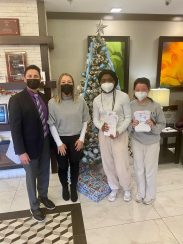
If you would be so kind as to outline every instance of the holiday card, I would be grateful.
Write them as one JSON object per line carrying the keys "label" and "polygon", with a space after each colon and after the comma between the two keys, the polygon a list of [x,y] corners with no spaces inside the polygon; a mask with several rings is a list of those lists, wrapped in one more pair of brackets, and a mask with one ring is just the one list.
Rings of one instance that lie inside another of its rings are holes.
{"label": "holiday card", "polygon": [[104,132],[104,135],[107,136],[114,135],[112,136],[116,137],[116,130],[118,119],[118,115],[117,117],[116,112],[107,112],[106,116],[105,121],[108,125],[109,126],[109,130],[106,132]]}
{"label": "holiday card", "polygon": [[140,122],[139,123],[136,127],[135,125],[135,131],[138,132],[149,132],[151,129],[151,127],[145,122],[150,119],[151,112],[147,110],[143,110],[145,111],[138,111],[134,112],[134,119]]}

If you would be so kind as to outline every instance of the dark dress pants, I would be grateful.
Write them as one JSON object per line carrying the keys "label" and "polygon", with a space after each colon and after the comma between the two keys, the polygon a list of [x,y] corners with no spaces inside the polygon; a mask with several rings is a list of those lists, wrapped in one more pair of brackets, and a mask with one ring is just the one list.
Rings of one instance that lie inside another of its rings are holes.
{"label": "dark dress pants", "polygon": [[[26,172],[26,183],[29,200],[31,209],[35,210],[39,208],[40,202],[39,204],[38,196],[41,197],[47,197],[49,184],[50,166],[50,148],[48,135],[44,140],[43,149],[41,153],[39,158],[31,160],[28,165],[23,165],[24,168]],[[37,197],[37,193],[38,191],[38,195]]]}

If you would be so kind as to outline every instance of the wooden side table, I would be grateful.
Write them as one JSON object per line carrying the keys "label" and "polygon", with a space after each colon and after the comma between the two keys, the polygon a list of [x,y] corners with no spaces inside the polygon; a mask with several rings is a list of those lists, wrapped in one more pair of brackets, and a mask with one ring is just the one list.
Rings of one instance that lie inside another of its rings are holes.
{"label": "wooden side table", "polygon": [[[182,140],[182,131],[178,131],[178,130],[174,132],[163,132],[161,133],[161,137],[163,140],[163,142],[160,147],[159,163],[170,163],[174,162],[174,163],[178,164],[180,159],[181,146]],[[175,138],[175,143],[170,143],[168,142],[168,138]],[[170,148],[174,148],[175,151],[174,152],[168,149]]]}

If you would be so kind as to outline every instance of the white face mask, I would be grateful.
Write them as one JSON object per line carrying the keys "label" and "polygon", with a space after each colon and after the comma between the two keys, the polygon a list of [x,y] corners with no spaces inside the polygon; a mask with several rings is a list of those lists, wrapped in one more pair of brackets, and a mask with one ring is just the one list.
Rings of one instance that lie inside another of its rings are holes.
{"label": "white face mask", "polygon": [[146,93],[148,92],[142,92],[138,91],[140,92],[135,92],[135,95],[139,101],[141,101],[146,98],[148,94]]}
{"label": "white face mask", "polygon": [[106,83],[108,82],[104,83],[101,85],[102,90],[107,93],[110,93],[114,88],[114,84],[110,82],[111,83]]}

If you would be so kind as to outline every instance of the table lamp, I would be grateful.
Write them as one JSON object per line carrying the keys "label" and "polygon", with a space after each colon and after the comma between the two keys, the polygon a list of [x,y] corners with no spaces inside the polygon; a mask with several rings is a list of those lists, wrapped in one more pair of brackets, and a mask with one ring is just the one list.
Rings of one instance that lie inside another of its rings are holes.
{"label": "table lamp", "polygon": [[169,105],[170,89],[164,88],[153,88],[155,89],[151,89],[148,95],[151,98],[156,102],[160,104],[163,108],[165,106],[169,106]]}

